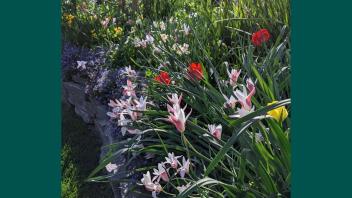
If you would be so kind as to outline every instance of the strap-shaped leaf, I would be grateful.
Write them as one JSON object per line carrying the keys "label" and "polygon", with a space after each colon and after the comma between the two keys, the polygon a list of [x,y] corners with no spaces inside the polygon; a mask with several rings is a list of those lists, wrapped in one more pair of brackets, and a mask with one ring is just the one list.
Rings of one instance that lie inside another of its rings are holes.
{"label": "strap-shaped leaf", "polygon": [[222,184],[222,182],[213,179],[211,178],[208,177],[201,179],[196,182],[186,189],[176,197],[179,198],[189,197],[190,194],[198,188],[209,185],[214,184],[212,185]]}

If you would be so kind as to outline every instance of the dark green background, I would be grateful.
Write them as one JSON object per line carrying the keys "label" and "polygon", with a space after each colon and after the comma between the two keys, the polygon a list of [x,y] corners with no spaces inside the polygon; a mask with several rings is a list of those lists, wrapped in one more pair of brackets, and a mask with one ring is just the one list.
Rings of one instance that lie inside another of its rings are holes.
{"label": "dark green background", "polygon": [[[1,154],[0,171],[0,197],[23,197],[52,198],[59,197],[60,189],[60,74],[60,0],[23,1],[5,1],[1,3],[0,18],[1,22],[0,39],[0,64],[1,68],[0,87],[0,131],[1,135],[0,150]],[[338,0],[332,1],[302,1],[292,1],[292,65],[293,108],[292,112],[293,120],[292,140],[293,150],[293,188],[292,197],[350,197],[350,189],[352,174],[351,146],[352,134],[350,126],[352,115],[350,85],[352,65],[349,61],[352,41],[350,37],[351,25],[350,6]]]}

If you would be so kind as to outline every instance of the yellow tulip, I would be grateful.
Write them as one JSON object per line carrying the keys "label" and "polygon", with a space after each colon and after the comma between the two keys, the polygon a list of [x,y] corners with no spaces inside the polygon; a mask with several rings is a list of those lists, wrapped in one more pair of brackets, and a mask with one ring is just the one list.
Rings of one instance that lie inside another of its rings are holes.
{"label": "yellow tulip", "polygon": [[[281,122],[287,118],[288,114],[288,113],[287,109],[283,106],[277,108],[267,112],[268,116],[269,115],[279,122]],[[273,102],[267,104],[268,106],[273,104],[277,103],[277,101],[273,101]]]}

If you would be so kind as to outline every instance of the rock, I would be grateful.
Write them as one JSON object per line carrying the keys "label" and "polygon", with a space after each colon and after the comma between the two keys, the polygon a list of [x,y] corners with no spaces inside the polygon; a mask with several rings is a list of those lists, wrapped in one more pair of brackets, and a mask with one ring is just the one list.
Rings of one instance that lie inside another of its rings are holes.
{"label": "rock", "polygon": [[93,122],[93,120],[91,116],[85,108],[86,107],[77,105],[76,107],[75,105],[75,110],[76,114],[80,116],[86,124],[87,122],[88,124]]}
{"label": "rock", "polygon": [[66,91],[67,94],[66,95],[68,101],[73,105],[78,105],[83,101],[85,101],[85,90],[83,86],[76,83],[70,82],[63,82],[63,87],[64,91],[62,92]]}
{"label": "rock", "polygon": [[[87,124],[94,128],[93,131],[98,133],[101,138],[103,145],[101,151],[100,158],[103,158],[108,150],[105,146],[123,138],[120,132],[120,128],[115,125],[106,114],[109,110],[108,104],[103,104],[91,96],[88,96],[85,91],[85,84],[84,79],[80,78],[80,77],[76,75],[66,79],[72,79],[72,81],[66,81],[62,83],[62,101],[68,103],[74,107],[76,114],[80,116]],[[111,182],[112,190],[113,188],[115,198],[140,198],[141,196],[127,191],[136,183],[134,178],[133,181],[127,182]],[[114,159],[113,163],[120,164],[124,164],[126,161],[126,156],[123,154]],[[131,162],[132,166],[127,169],[129,170],[133,170],[139,162],[137,161],[132,163]]]}

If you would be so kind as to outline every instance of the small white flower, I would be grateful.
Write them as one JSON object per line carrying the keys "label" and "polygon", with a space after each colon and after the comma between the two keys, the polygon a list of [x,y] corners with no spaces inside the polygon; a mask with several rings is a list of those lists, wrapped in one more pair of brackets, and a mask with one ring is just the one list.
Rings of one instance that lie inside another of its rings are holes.
{"label": "small white flower", "polygon": [[132,67],[130,66],[127,67],[127,65],[122,72],[124,74],[128,76],[129,77],[135,77],[136,75],[136,71],[130,68]]}
{"label": "small white flower", "polygon": [[150,44],[152,44],[154,41],[153,35],[152,37],[149,33],[148,35],[147,33],[145,41]]}
{"label": "small white flower", "polygon": [[167,170],[165,169],[163,164],[162,163],[158,163],[158,169],[153,169],[154,173],[152,174],[155,175],[152,180],[153,181],[155,181],[156,180],[158,184],[160,180],[161,179],[166,182],[170,181],[169,180],[169,178]]}
{"label": "small white flower", "polygon": [[180,168],[179,167],[179,171],[181,178],[185,178],[184,177],[187,172],[188,175],[189,171],[189,167],[190,163],[189,159],[187,159],[187,162],[183,156],[182,160],[182,164]]}
{"label": "small white flower", "polygon": [[77,69],[81,69],[80,68],[84,70],[85,68],[86,70],[86,67],[87,61],[77,61]]}
{"label": "small white flower", "polygon": [[190,183],[188,183],[188,184],[176,187],[179,192],[180,193],[181,193],[185,190],[190,187]]}
{"label": "small white flower", "polygon": [[148,102],[147,101],[147,97],[144,98],[142,95],[139,99],[140,100],[134,100],[134,101],[136,104],[136,110],[143,111],[147,110],[146,109],[146,106]]}
{"label": "small white flower", "polygon": [[109,172],[113,172],[115,174],[117,171],[118,166],[116,164],[112,164],[111,162],[105,166],[106,170]]}
{"label": "small white flower", "polygon": [[135,38],[134,41],[134,46],[137,47],[146,48],[147,46],[147,44],[146,40],[142,40],[138,38]]}
{"label": "small white flower", "polygon": [[165,157],[166,161],[165,164],[170,164],[172,168],[177,169],[178,165],[180,162],[179,163],[178,158],[182,157],[180,156],[174,156],[174,153],[168,153],[168,157]]}
{"label": "small white flower", "polygon": [[181,53],[182,54],[190,54],[189,50],[188,52],[189,46],[189,45],[185,43],[180,47]]}
{"label": "small white flower", "polygon": [[137,26],[138,25],[142,25],[143,23],[140,17],[138,17],[136,21]]}
{"label": "small white flower", "polygon": [[164,31],[166,30],[166,26],[164,22],[162,20],[159,24],[161,30]]}
{"label": "small white flower", "polygon": [[169,36],[166,34],[160,34],[160,35],[162,42],[164,42],[165,43],[168,39]]}
{"label": "small white flower", "polygon": [[189,45],[185,43],[182,45],[182,46],[176,43],[174,45],[173,43],[172,49],[179,55],[186,54],[190,54],[189,49],[188,51]]}
{"label": "small white flower", "polygon": [[136,121],[137,120],[139,115],[140,115],[139,112],[135,111],[138,110],[134,107],[136,106],[132,106],[132,105],[128,107],[127,110],[128,115],[130,116],[133,121]]}
{"label": "small white flower", "polygon": [[[158,193],[162,191],[162,188],[160,184],[156,183],[154,183],[152,182],[150,173],[149,171],[145,174],[143,174],[143,179],[142,177],[141,181],[145,187],[147,191],[148,190],[149,191]],[[156,197],[156,194],[155,195]]]}
{"label": "small white flower", "polygon": [[101,20],[101,24],[104,28],[108,28],[107,27],[110,21],[110,18],[108,17],[106,18],[102,21]]}
{"label": "small white flower", "polygon": [[186,24],[183,24],[183,31],[186,36],[189,35],[190,31],[190,27]]}
{"label": "small white flower", "polygon": [[115,119],[119,118],[120,113],[118,109],[116,108],[115,108],[111,110],[113,111],[111,112],[107,112],[107,114],[110,118]]}
{"label": "small white flower", "polygon": [[126,119],[124,115],[124,113],[125,113],[127,112],[123,112],[119,114],[118,126],[126,126],[132,121],[130,119]]}

